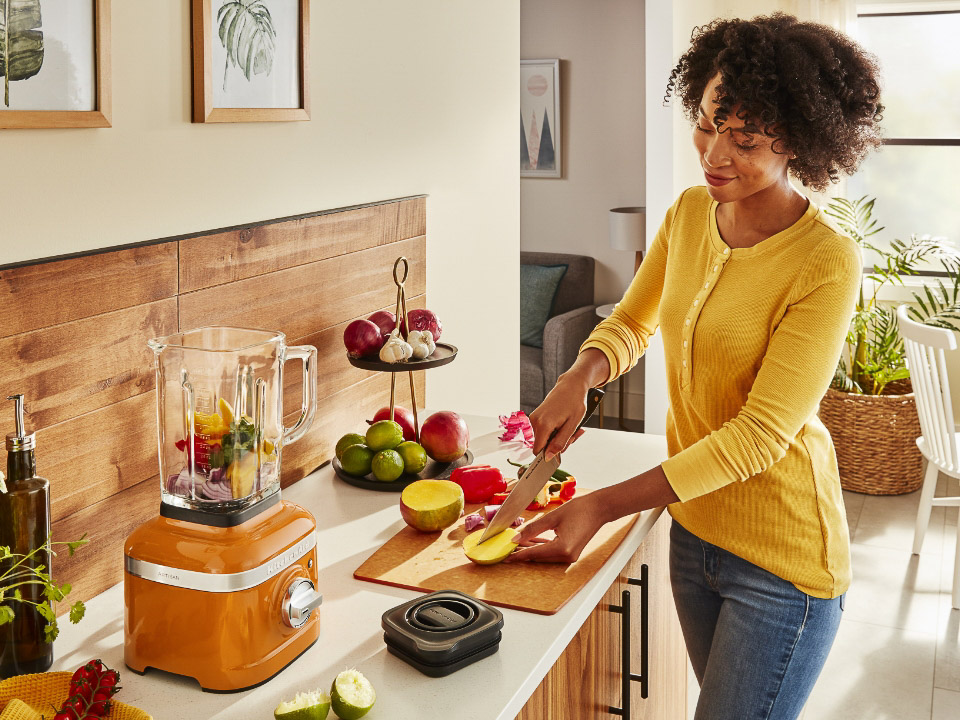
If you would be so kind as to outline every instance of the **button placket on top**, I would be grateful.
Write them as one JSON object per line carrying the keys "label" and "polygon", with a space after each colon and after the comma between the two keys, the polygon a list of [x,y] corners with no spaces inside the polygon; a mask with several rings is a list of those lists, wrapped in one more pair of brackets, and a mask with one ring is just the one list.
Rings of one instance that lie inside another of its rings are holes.
{"label": "button placket on top", "polygon": [[713,265],[709,268],[702,287],[694,298],[685,318],[682,336],[681,371],[681,385],[685,388],[689,386],[692,378],[692,359],[693,333],[704,304],[715,286],[721,272],[731,255],[730,248],[726,247],[714,256]]}

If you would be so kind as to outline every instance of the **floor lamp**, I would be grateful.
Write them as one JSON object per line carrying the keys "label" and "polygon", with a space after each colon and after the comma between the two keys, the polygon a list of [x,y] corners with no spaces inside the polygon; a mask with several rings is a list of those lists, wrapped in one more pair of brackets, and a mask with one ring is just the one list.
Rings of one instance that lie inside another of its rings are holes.
{"label": "floor lamp", "polygon": [[645,249],[645,207],[621,207],[610,209],[609,214],[609,238],[611,247],[616,250],[635,251],[635,273],[639,268]]}

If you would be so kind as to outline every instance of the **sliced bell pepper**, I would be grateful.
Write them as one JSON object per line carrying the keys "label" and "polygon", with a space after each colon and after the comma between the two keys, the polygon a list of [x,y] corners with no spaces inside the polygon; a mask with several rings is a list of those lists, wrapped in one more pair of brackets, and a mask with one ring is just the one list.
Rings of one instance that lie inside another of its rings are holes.
{"label": "sliced bell pepper", "polygon": [[456,468],[451,475],[450,480],[461,486],[464,492],[464,498],[467,503],[486,503],[494,494],[506,491],[506,483],[500,470],[489,465],[474,465]]}
{"label": "sliced bell pepper", "polygon": [[502,505],[506,500],[510,492],[504,492],[502,493],[496,493],[492,496],[488,502],[488,504],[493,505]]}
{"label": "sliced bell pepper", "polygon": [[549,483],[544,485],[544,486],[531,503],[525,508],[530,511],[539,510],[547,507],[550,501],[549,493],[548,486],[549,488]]}
{"label": "sliced bell pepper", "polygon": [[558,491],[551,493],[549,502],[551,503],[562,504],[572,499],[576,492],[576,479],[572,478],[563,482],[562,482]]}

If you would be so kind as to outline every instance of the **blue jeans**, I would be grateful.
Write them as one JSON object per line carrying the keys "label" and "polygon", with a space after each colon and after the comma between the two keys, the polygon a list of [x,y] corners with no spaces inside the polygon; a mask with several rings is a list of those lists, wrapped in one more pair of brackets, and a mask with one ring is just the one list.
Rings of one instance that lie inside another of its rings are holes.
{"label": "blue jeans", "polygon": [[688,653],[701,690],[695,720],[794,720],[799,715],[821,671],[835,637],[842,614],[844,595],[828,601],[807,595],[783,579],[716,546],[703,541],[674,521],[671,530],[670,571],[674,598]]}

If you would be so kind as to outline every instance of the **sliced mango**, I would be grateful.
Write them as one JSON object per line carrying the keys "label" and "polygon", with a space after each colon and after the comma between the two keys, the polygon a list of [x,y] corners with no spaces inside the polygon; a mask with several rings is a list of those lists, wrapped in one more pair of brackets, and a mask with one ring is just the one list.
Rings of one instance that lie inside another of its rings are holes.
{"label": "sliced mango", "polygon": [[257,471],[257,455],[254,453],[245,453],[239,461],[235,461],[230,464],[226,471],[226,478],[230,481],[233,498],[242,498],[251,494]]}
{"label": "sliced mango", "polygon": [[478,542],[485,529],[480,529],[466,536],[463,541],[463,548],[466,555],[472,562],[482,565],[487,565],[499,563],[511,554],[519,544],[513,541],[519,532],[512,528],[508,528],[482,543]]}
{"label": "sliced mango", "polygon": [[219,400],[218,405],[223,424],[229,427],[234,418],[234,412],[232,406],[222,396]]}

